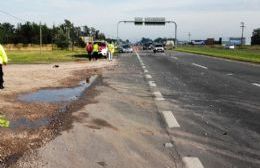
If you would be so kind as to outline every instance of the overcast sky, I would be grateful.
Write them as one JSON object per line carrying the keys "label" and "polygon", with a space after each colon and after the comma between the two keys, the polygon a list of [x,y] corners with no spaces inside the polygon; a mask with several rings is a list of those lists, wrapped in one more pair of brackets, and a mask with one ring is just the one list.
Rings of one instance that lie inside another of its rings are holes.
{"label": "overcast sky", "polygon": [[[99,29],[110,37],[116,37],[116,23],[120,20],[132,20],[136,17],[146,17],[150,16],[154,17],[158,16],[167,18],[167,20],[173,20],[177,22],[179,26],[179,40],[187,40],[189,31],[192,35],[192,39],[204,39],[210,37],[218,38],[221,37],[237,37],[241,36],[240,22],[243,21],[246,23],[246,28],[245,33],[248,40],[252,33],[253,29],[260,27],[260,0],[9,0],[1,2],[0,10],[3,10],[25,20],[47,23],[49,25],[62,23],[64,19],[68,19],[78,26],[85,25],[92,26]],[[174,37],[174,29],[173,25],[151,27],[139,26],[137,27],[129,24],[120,26],[120,37],[124,39],[136,40],[142,37],[149,37],[154,38],[159,37]],[[0,13],[0,22],[10,22],[14,24],[20,21]]]}

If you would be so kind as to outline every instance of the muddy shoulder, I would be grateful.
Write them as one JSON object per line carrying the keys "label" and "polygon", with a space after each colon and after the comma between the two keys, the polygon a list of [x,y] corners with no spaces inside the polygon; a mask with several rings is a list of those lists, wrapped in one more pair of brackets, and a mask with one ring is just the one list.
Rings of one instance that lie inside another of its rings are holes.
{"label": "muddy shoulder", "polygon": [[[10,122],[9,128],[0,128],[1,139],[0,140],[0,167],[8,167],[15,163],[24,153],[42,146],[61,134],[62,130],[67,130],[71,129],[73,120],[72,113],[80,109],[87,104],[95,103],[94,98],[98,93],[94,87],[98,85],[102,85],[102,75],[103,71],[109,71],[115,69],[118,63],[109,64],[103,62],[96,64],[92,63],[92,66],[88,66],[81,63],[74,68],[73,65],[63,69],[61,67],[60,72],[44,74],[44,79],[54,84],[47,84],[37,88],[34,83],[39,83],[39,81],[33,82],[37,75],[27,76],[27,79],[23,79],[23,75],[21,73],[14,80],[28,81],[24,90],[23,89],[11,91],[9,87],[6,93],[0,93],[0,114],[5,116]],[[26,95],[36,95],[31,100],[27,101],[20,99],[21,96]],[[51,71],[55,71],[63,65],[57,67],[49,65],[44,67],[51,68]],[[42,102],[37,93],[42,92],[46,93],[42,97]],[[27,87],[31,82],[32,89],[28,91]],[[6,73],[12,74],[15,68]],[[40,69],[42,72],[42,68],[37,68],[35,72]],[[32,72],[31,66],[28,71]],[[60,99],[60,101],[53,101],[56,99]],[[43,81],[44,84],[49,82]],[[11,88],[15,85],[12,83]],[[27,73],[25,69],[23,73]],[[37,102],[33,100],[37,98]]]}

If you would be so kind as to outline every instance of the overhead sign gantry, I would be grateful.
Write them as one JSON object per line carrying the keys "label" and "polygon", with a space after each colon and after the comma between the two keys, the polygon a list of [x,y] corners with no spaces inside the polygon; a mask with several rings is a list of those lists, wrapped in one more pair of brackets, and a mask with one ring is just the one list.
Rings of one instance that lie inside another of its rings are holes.
{"label": "overhead sign gantry", "polygon": [[119,21],[117,25],[117,39],[119,42],[119,25],[122,23],[134,23],[134,25],[139,26],[144,26],[142,25],[149,26],[164,26],[168,23],[173,23],[175,26],[175,45],[177,48],[177,27],[178,29],[177,24],[175,21],[168,21],[163,17],[148,17],[144,18],[140,17],[136,17],[133,21],[126,21],[128,20],[123,21]]}

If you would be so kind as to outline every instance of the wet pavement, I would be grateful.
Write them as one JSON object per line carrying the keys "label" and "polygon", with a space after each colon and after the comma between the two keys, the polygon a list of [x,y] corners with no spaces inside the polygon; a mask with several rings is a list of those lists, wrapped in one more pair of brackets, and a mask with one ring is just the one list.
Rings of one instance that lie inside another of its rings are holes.
{"label": "wet pavement", "polygon": [[[45,127],[51,124],[51,122],[55,120],[56,117],[52,116],[47,116],[49,117],[45,117],[35,120],[30,120],[24,117],[17,120],[11,121],[10,124],[10,128],[13,129],[19,129],[23,128],[30,129],[37,129],[45,126]],[[60,107],[59,110],[56,111],[56,113],[64,113],[68,111],[68,106],[66,105],[64,105]]]}
{"label": "wet pavement", "polygon": [[97,78],[98,76],[94,75],[96,76],[91,76],[91,77],[86,79],[86,81],[82,81],[78,86],[69,88],[65,88],[49,89],[43,89],[36,92],[22,95],[18,97],[18,100],[29,103],[53,103],[68,102],[73,101],[78,99],[86,89],[88,89]]}

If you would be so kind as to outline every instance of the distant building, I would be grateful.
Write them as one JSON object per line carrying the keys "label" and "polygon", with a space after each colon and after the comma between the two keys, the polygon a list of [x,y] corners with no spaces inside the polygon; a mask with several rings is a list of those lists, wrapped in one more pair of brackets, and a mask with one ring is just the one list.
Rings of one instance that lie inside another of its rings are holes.
{"label": "distant building", "polygon": [[[229,44],[232,45],[238,46],[241,45],[241,37],[230,37],[229,40]],[[246,40],[244,37],[242,40],[242,45],[245,45],[246,44]]]}
{"label": "distant building", "polygon": [[215,39],[213,38],[208,38],[205,42],[206,45],[214,45],[215,43]]}

